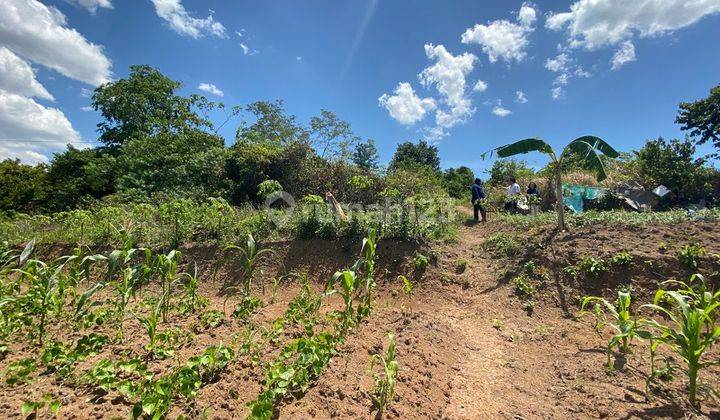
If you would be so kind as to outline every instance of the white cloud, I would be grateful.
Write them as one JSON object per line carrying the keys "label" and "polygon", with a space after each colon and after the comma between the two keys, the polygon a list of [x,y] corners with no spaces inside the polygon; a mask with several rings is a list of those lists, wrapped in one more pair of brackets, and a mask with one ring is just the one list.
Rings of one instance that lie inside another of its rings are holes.
{"label": "white cloud", "polygon": [[207,83],[200,83],[198,87],[201,90],[217,96],[222,97],[224,96],[224,92],[218,88],[213,84]]}
{"label": "white cloud", "polygon": [[0,90],[0,159],[11,158],[19,158],[27,162],[34,163],[47,160],[42,152],[59,151],[67,144],[80,141],[80,135],[72,126],[61,110],[44,107],[33,100],[24,96]]}
{"label": "white cloud", "polygon": [[0,89],[8,92],[30,97],[35,97],[48,100],[54,100],[53,96],[37,81],[34,71],[30,65],[5,47],[0,46]]}
{"label": "white cloud", "polygon": [[621,44],[620,48],[616,51],[611,61],[612,65],[612,70],[617,70],[627,63],[634,61],[636,61],[635,47],[631,41],[626,41]]}
{"label": "white cloud", "polygon": [[488,87],[487,83],[481,80],[479,80],[474,84],[473,88],[473,91],[480,92],[484,92]]}
{"label": "white cloud", "polygon": [[720,1],[715,0],[580,0],[572,4],[569,12],[552,14],[546,19],[546,26],[553,30],[567,29],[570,45],[574,47],[583,47],[588,50],[593,50],[610,45],[617,45],[636,36],[643,37],[657,36],[672,32],[695,23],[703,17],[720,11]]}
{"label": "white cloud", "polygon": [[418,76],[423,86],[428,87],[434,85],[441,97],[441,101],[447,109],[439,108],[436,112],[436,124],[445,128],[449,128],[459,123],[465,122],[467,118],[473,114],[475,110],[472,106],[471,100],[465,95],[466,77],[473,69],[477,57],[469,52],[454,56],[442,45],[425,44],[425,50],[427,58],[436,60],[435,64],[424,69]]}
{"label": "white cloud", "polygon": [[554,58],[548,58],[545,63],[545,68],[553,72],[567,71],[567,67],[571,60],[569,56],[565,53],[562,53]]}
{"label": "white cloud", "polygon": [[296,56],[296,61],[302,61],[303,57],[299,56]]}
{"label": "white cloud", "polygon": [[212,14],[203,19],[192,17],[189,12],[185,9],[180,0],[151,0],[154,4],[157,15],[166,21],[173,30],[179,34],[188,36],[197,39],[205,35],[213,35],[222,38],[227,38],[226,29],[222,23],[214,20]]}
{"label": "white cloud", "polygon": [[93,94],[93,91],[90,89],[85,88],[81,88],[80,93],[80,97],[85,98],[91,98]]}
{"label": "white cloud", "polygon": [[500,104],[493,107],[492,112],[495,115],[501,117],[505,117],[513,113],[509,110],[505,108]]}
{"label": "white cloud", "polygon": [[241,43],[239,44],[242,50],[244,55],[249,56],[255,55],[259,53],[258,51],[251,48],[245,44],[243,43]]}
{"label": "white cloud", "polygon": [[516,102],[519,103],[523,104],[528,102],[528,100],[524,92],[520,90],[519,90],[517,91],[516,92]]}
{"label": "white cloud", "polygon": [[410,83],[402,82],[397,85],[393,95],[383,94],[378,100],[380,105],[389,111],[390,116],[402,124],[407,125],[411,125],[420,121],[426,116],[427,112],[434,110],[436,106],[435,100],[431,98],[420,98],[414,91]]}
{"label": "white cloud", "polygon": [[556,86],[551,89],[551,96],[553,100],[557,100],[563,97],[564,95],[564,90],[562,86]]}
{"label": "white cloud", "polygon": [[590,72],[585,71],[581,66],[576,64],[574,59],[564,52],[563,52],[552,58],[548,58],[545,63],[545,68],[556,74],[556,76],[553,81],[553,87],[551,91],[552,98],[556,100],[561,98],[565,93],[563,86],[567,85],[571,77],[580,77],[587,78],[591,76]]}
{"label": "white cloud", "polygon": [[504,19],[492,21],[486,25],[476,24],[473,28],[469,28],[461,35],[461,41],[466,44],[476,43],[482,46],[482,50],[487,54],[490,62],[496,62],[499,58],[509,63],[514,60],[520,62],[524,60],[527,54],[525,50],[529,43],[527,36],[534,31],[533,23],[536,19],[536,11],[530,3],[524,3],[518,14],[518,23],[514,23]]}
{"label": "white cloud", "polygon": [[103,8],[112,9],[113,6],[110,0],[65,0],[77,6],[80,6],[88,10],[91,14],[95,14],[99,8]]}
{"label": "white cloud", "polygon": [[83,106],[82,108],[81,106],[81,110],[85,112],[89,112],[94,110],[92,106]]}
{"label": "white cloud", "polygon": [[49,7],[36,0],[1,0],[0,5],[0,43],[21,57],[55,70],[68,77],[96,86],[109,81],[111,77],[111,62],[103,53],[102,47],[89,42],[76,30],[68,27],[65,16],[54,7]]}

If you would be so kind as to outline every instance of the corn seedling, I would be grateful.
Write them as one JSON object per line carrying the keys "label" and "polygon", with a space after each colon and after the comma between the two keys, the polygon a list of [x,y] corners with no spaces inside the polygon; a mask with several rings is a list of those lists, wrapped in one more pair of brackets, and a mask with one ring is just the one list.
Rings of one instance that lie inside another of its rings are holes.
{"label": "corn seedling", "polygon": [[251,293],[251,286],[257,264],[259,258],[266,254],[274,252],[270,249],[264,249],[258,250],[256,244],[254,237],[252,235],[248,235],[245,246],[241,247],[236,245],[229,245],[225,247],[224,251],[238,251],[241,256],[241,264],[243,269],[241,281],[243,288],[243,293],[245,297],[249,297]]}
{"label": "corn seedling", "polygon": [[148,336],[149,342],[146,348],[151,351],[155,348],[157,333],[157,327],[162,315],[162,299],[160,299],[152,306],[148,315],[141,317],[133,314],[135,317],[145,329]]}
{"label": "corn seedling", "polygon": [[371,372],[377,362],[383,369],[380,374],[373,373],[375,383],[376,405],[377,403],[379,413],[383,413],[387,405],[393,401],[395,393],[396,376],[398,371],[398,363],[396,360],[396,344],[394,335],[388,332],[388,348],[385,355],[374,354],[371,359]]}
{"label": "corn seedling", "polygon": [[[638,337],[639,323],[636,316],[631,315],[631,297],[629,293],[620,291],[614,305],[603,298],[590,296],[583,299],[580,312],[581,315],[587,313],[586,308],[591,303],[595,304],[593,312],[600,321],[596,325],[597,330],[608,324],[615,331],[615,335],[610,339],[607,345],[607,350],[608,368],[612,370],[611,356],[612,348],[617,347],[620,352],[624,354],[629,352],[629,346],[633,338]],[[609,314],[612,321],[607,320],[607,314]]]}
{"label": "corn seedling", "polygon": [[183,273],[179,276],[184,280],[182,284],[185,294],[181,302],[182,308],[184,313],[191,313],[208,305],[208,299],[198,293],[199,281],[197,271],[197,264],[195,264],[194,270],[194,274],[187,273]]}
{"label": "corn seedling", "polygon": [[[698,377],[700,370],[714,363],[702,361],[703,356],[720,337],[720,326],[716,325],[718,316],[720,312],[720,291],[716,292],[708,290],[703,277],[696,275],[691,278],[690,284],[679,282],[670,282],[681,285],[681,289],[677,291],[660,290],[656,293],[653,304],[643,306],[666,316],[671,321],[671,325],[664,325],[653,320],[647,320],[648,325],[656,332],[654,339],[669,346],[686,364],[686,371],[689,381],[688,393],[691,404],[696,405]],[[670,310],[660,305],[664,303],[670,304]],[[697,281],[698,285],[692,284]]]}

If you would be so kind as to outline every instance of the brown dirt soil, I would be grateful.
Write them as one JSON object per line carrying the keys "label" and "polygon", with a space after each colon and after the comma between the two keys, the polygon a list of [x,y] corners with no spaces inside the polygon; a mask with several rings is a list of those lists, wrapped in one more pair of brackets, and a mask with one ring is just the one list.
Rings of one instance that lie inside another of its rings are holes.
{"label": "brown dirt soil", "polygon": [[[577,318],[577,297],[590,293],[613,297],[619,284],[631,284],[644,301],[667,276],[683,277],[686,273],[676,262],[675,249],[691,240],[700,242],[711,252],[720,252],[716,238],[720,235],[720,225],[708,223],[626,229],[606,226],[576,229],[559,235],[546,228],[536,228],[531,237],[545,246],[526,246],[515,259],[502,259],[482,246],[486,238],[499,231],[521,236],[511,227],[494,223],[462,226],[458,243],[434,245],[432,252],[438,259],[423,274],[413,273],[415,296],[409,301],[395,277],[411,273],[414,252],[431,253],[426,247],[387,240],[378,247],[380,280],[373,314],[353,331],[305,395],[287,398],[279,404],[279,418],[377,418],[379,414],[373,403],[373,377],[370,371],[372,354],[385,353],[388,331],[396,334],[399,372],[395,399],[382,416],[389,418],[441,418],[464,419],[493,418],[720,418],[720,405],[704,400],[699,411],[689,407],[685,397],[686,381],[678,370],[673,379],[653,385],[651,399],[645,394],[645,376],[649,366],[646,345],[636,342],[626,360],[614,358],[617,370],[608,371],[604,346],[610,336],[608,329],[600,335],[594,331],[591,317]],[[53,375],[40,372],[31,384],[12,387],[0,383],[0,418],[19,418],[22,400],[50,393],[62,401],[61,418],[126,418],[132,404],[113,393],[103,395],[90,388],[58,382]],[[261,365],[252,363],[249,355],[241,355],[215,382],[204,386],[189,405],[175,404],[168,417],[244,418],[248,413],[246,405],[260,393],[265,375]],[[288,241],[269,244],[277,252],[276,263],[264,263],[264,278],[269,279],[281,272],[306,271],[315,282],[315,289],[319,291],[330,274],[354,261],[360,244],[337,241]],[[210,309],[222,310],[224,297],[218,292],[223,285],[232,284],[237,268],[231,260],[212,277],[218,249],[188,246],[182,250],[189,267],[196,261],[203,279],[202,293],[210,298]],[[232,344],[231,334],[242,334],[249,324],[228,318],[217,328],[199,328],[190,342],[183,344],[169,360],[148,361],[151,372],[162,373],[213,344]],[[597,278],[573,280],[561,270],[583,255],[609,257],[625,249],[635,257],[632,269],[618,268]],[[550,270],[550,281],[538,285],[533,315],[528,315],[514,290],[511,273],[529,259]],[[264,305],[251,321],[258,331],[283,313],[300,288],[296,281],[288,279],[280,286],[274,303],[270,304],[270,282],[266,282]],[[102,357],[114,357],[126,351],[141,356],[147,337],[136,320],[125,321],[126,343],[106,345],[102,353],[79,364],[78,371],[86,370]],[[291,325],[274,342],[265,343],[259,360],[270,361],[299,331]],[[25,342],[11,343],[9,356],[0,361],[0,372],[4,372],[10,361],[38,353],[38,348]],[[168,324],[188,328],[199,323],[197,315],[174,315]],[[720,368],[714,367],[702,371],[700,379],[717,387],[720,382]],[[56,338],[69,343],[81,334],[61,335],[56,326]],[[323,304],[323,313],[339,306],[335,297]],[[114,335],[112,327],[100,326],[98,332]],[[717,347],[707,360],[719,360]],[[460,259],[468,261],[464,270],[457,266]],[[659,251],[660,242],[667,243],[667,251]],[[238,301],[231,297],[227,312]]]}

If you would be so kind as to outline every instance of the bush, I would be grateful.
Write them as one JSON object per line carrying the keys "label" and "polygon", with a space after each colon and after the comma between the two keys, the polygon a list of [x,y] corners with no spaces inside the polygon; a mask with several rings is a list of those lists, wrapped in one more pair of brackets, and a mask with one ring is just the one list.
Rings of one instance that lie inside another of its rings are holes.
{"label": "bush", "polygon": [[268,180],[261,182],[258,186],[258,190],[257,195],[259,199],[265,200],[271,194],[277,192],[283,191],[282,185],[278,181],[272,180]]}

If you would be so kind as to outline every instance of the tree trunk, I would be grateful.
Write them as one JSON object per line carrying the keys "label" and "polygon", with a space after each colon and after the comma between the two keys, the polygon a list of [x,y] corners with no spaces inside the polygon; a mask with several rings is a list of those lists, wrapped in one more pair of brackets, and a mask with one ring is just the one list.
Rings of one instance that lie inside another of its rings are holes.
{"label": "tree trunk", "polygon": [[559,230],[566,230],[566,226],[565,222],[563,194],[562,192],[561,167],[560,162],[556,162],[555,175],[555,184],[556,206],[558,225]]}

